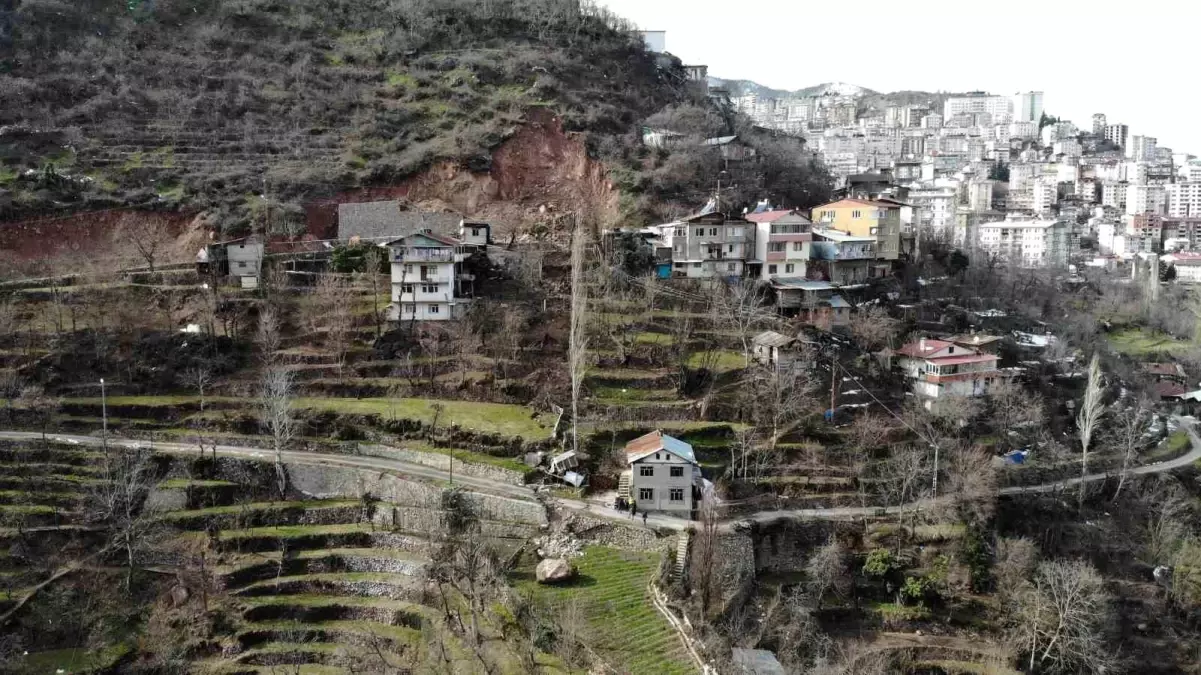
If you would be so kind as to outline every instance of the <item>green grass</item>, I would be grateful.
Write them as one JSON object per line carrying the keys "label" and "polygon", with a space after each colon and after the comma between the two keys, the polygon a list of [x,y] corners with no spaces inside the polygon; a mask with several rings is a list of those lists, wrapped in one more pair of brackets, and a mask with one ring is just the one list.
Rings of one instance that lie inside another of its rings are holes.
{"label": "green grass", "polygon": [[[442,411],[438,418],[438,425],[454,425],[481,432],[535,439],[545,438],[550,432],[534,419],[532,410],[521,405],[408,398],[389,399],[380,398],[345,399],[339,398],[298,398],[292,403],[295,408],[334,412],[342,414],[377,415],[384,419],[414,419],[428,424],[433,422],[436,412],[433,406],[442,405]],[[108,398],[108,405],[113,407],[126,406],[167,407],[181,406],[198,403],[198,397],[177,395],[173,396],[124,396]],[[227,397],[207,397],[206,403],[240,407],[250,411],[255,407],[255,400]],[[100,398],[65,399],[65,404],[101,405]]]}
{"label": "green grass", "polygon": [[241,530],[225,530],[220,532],[220,537],[223,541],[242,538],[261,537],[270,537],[289,538],[313,535],[330,535],[372,531],[370,524],[355,523],[351,524],[275,526],[245,529]]}
{"label": "green grass", "polygon": [[746,368],[746,359],[742,353],[728,350],[718,350],[715,356],[701,352],[692,354],[687,361],[688,368],[712,367],[716,372],[728,372]]}
{"label": "green grass", "polygon": [[678,398],[676,389],[643,389],[624,387],[603,386],[591,388],[591,392],[596,399],[609,402],[661,402],[676,401]]}
{"label": "green grass", "polygon": [[1117,351],[1132,356],[1148,356],[1158,354],[1169,354],[1190,348],[1190,344],[1165,334],[1155,332],[1145,328],[1129,328],[1108,334],[1108,339],[1112,347]]}
{"label": "green grass", "polygon": [[588,630],[586,641],[608,662],[622,672],[667,674],[696,672],[673,629],[651,604],[647,596],[647,584],[658,568],[659,556],[653,553],[631,552],[604,547],[590,547],[575,561],[580,575],[567,585],[547,586],[537,584],[527,569],[514,582],[516,587],[529,595],[534,601],[549,607],[563,607],[568,603],[577,603],[585,618]]}
{"label": "green grass", "polygon": [[24,657],[18,657],[20,665],[18,672],[35,673],[82,673],[108,669],[121,658],[130,652],[130,647],[123,643],[98,650],[85,648],[72,648],[32,653]]}
{"label": "green grass", "polygon": [[318,509],[341,508],[358,506],[363,503],[356,500],[316,500],[312,501],[290,501],[236,504],[211,507],[201,509],[177,511],[164,513],[161,517],[168,520],[186,518],[225,515],[236,514],[249,511],[262,511],[296,509]]}
{"label": "green grass", "polygon": [[927,608],[923,607],[901,605],[894,603],[877,603],[872,606],[872,611],[885,621],[916,621],[926,619],[930,617],[930,612]]}
{"label": "green grass", "polygon": [[475,464],[495,467],[519,473],[524,475],[530,471],[529,467],[519,460],[513,458],[499,457],[457,448],[442,448],[422,443],[406,442],[402,445],[403,449],[424,453],[436,454],[451,457],[465,464]]}
{"label": "green grass", "polygon": [[241,597],[237,600],[242,604],[255,606],[274,605],[284,605],[300,607],[382,607],[397,610],[406,610],[418,615],[424,616],[429,609],[421,605],[382,597],[338,596],[312,595],[297,594],[299,595],[277,595]]}
{"label": "green grass", "polygon": [[312,629],[333,632],[371,634],[387,639],[403,642],[408,642],[420,639],[420,632],[408,627],[386,625],[368,621],[342,620],[299,623],[290,621],[261,622],[251,623],[245,626],[245,630],[264,631],[268,630],[285,631],[301,629]]}

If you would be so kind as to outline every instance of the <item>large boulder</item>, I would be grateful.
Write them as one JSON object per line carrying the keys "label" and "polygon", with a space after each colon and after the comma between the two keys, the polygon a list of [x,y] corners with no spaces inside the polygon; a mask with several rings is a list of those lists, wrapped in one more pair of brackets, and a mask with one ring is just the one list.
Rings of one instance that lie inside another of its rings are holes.
{"label": "large boulder", "polygon": [[552,584],[561,582],[572,578],[576,575],[576,570],[570,562],[564,559],[558,558],[549,558],[541,561],[537,566],[536,571],[536,579],[538,583],[547,584]]}

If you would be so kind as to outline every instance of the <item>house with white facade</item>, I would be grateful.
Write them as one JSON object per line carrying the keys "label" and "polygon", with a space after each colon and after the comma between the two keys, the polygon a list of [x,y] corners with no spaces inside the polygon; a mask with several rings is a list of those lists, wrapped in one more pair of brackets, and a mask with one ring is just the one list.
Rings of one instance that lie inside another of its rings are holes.
{"label": "house with white facade", "polygon": [[626,443],[625,450],[628,467],[619,480],[619,495],[627,497],[639,512],[659,512],[686,518],[694,518],[702,497],[703,480],[700,467],[691,445],[659,431],[655,431]]}
{"label": "house with white facade", "polygon": [[1001,375],[997,366],[999,358],[996,354],[982,353],[974,348],[951,342],[924,338],[901,347],[896,353],[898,365],[910,383],[914,394],[925,399],[927,405],[949,396],[977,397],[986,395]]}
{"label": "house with white facade", "polygon": [[1026,267],[1062,267],[1068,264],[1071,245],[1071,231],[1068,223],[1062,221],[1016,217],[1011,215],[1002,221],[980,224],[977,229],[977,246],[983,252],[1011,264]]}
{"label": "house with white facade", "polygon": [[422,230],[383,245],[388,249],[392,277],[391,302],[388,309],[389,319],[396,321],[445,321],[460,318],[472,300],[462,291],[465,277],[462,266],[470,248],[457,239]]}
{"label": "house with white facade", "polygon": [[811,245],[810,279],[823,279],[839,285],[854,285],[864,283],[870,279],[888,276],[890,272],[890,264],[876,259],[877,242],[875,237],[867,236],[855,236],[835,229],[819,228],[813,231],[813,241]]}
{"label": "house with white facade", "polygon": [[1162,264],[1174,266],[1176,273],[1176,280],[1181,283],[1201,283],[1201,253],[1189,252],[1180,252],[1161,256]]}
{"label": "house with white facade", "polygon": [[806,278],[810,253],[812,221],[805,215],[797,210],[772,210],[746,214],[746,219],[756,225],[754,260],[762,261],[760,278],[766,281],[776,278]]}

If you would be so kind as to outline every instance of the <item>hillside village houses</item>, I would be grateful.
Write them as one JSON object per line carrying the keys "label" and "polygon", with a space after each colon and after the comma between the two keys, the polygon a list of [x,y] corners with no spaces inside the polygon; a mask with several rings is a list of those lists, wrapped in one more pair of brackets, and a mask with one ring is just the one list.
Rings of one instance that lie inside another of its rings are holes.
{"label": "hillside village houses", "polygon": [[896,353],[898,365],[908,381],[914,394],[924,399],[927,406],[936,404],[939,399],[951,396],[979,397],[985,395],[1000,376],[998,355],[983,352],[972,346],[965,346],[961,343],[923,338],[902,346]]}
{"label": "hillside village houses", "polygon": [[634,505],[637,511],[648,513],[658,512],[685,518],[694,518],[705,490],[700,467],[691,444],[656,431],[630,441],[625,447],[628,469],[620,476],[618,494]]}

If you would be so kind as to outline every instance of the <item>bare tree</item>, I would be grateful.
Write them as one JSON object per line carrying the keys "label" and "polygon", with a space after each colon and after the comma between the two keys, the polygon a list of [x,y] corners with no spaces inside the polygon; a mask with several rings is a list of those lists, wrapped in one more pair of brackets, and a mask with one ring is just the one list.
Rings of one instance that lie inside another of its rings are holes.
{"label": "bare tree", "polygon": [[689,581],[693,590],[700,592],[702,616],[707,618],[712,602],[713,595],[717,590],[716,568],[719,549],[718,519],[713,494],[704,494],[700,508],[700,524],[692,550],[689,568]]}
{"label": "bare tree", "polygon": [[912,514],[916,514],[918,507],[917,501],[924,495],[923,487],[928,481],[932,467],[927,452],[921,447],[911,445],[894,449],[886,461],[880,462],[875,467],[878,480],[877,486],[888,505],[898,507],[903,513],[906,507],[910,508]]}
{"label": "bare tree", "polygon": [[354,321],[354,290],[347,277],[336,274],[326,274],[319,278],[314,294],[314,315],[312,319],[313,332],[324,331],[326,344],[334,356],[337,364],[339,375],[343,374]]}
{"label": "bare tree", "polygon": [[1101,368],[1098,355],[1094,355],[1089,365],[1087,383],[1084,397],[1077,416],[1078,437],[1081,443],[1081,483],[1079,487],[1079,502],[1082,507],[1085,495],[1085,484],[1083,480],[1088,471],[1088,459],[1095,431],[1104,411],[1102,398],[1104,393]]}
{"label": "bare tree", "polygon": [[1147,400],[1138,400],[1132,408],[1113,418],[1102,440],[1103,444],[1117,452],[1122,458],[1120,478],[1112,499],[1118,500],[1140,451],[1144,448],[1148,424],[1150,420],[1152,407]]}
{"label": "bare tree", "polygon": [[270,435],[274,452],[278,491],[281,499],[287,495],[287,477],[282,454],[294,438],[296,431],[296,425],[291,409],[293,394],[292,374],[279,366],[267,368],[263,375],[260,396],[261,422]]}
{"label": "bare tree", "polygon": [[109,532],[108,548],[123,550],[126,558],[127,573],[125,584],[129,588],[135,563],[135,550],[150,543],[149,531],[154,520],[143,514],[144,502],[155,482],[152,460],[152,451],[144,448],[133,448],[104,454],[104,480],[95,483],[90,498],[89,520],[104,524]]}
{"label": "bare tree", "polygon": [[199,410],[203,415],[206,403],[206,390],[212,382],[214,377],[212,369],[204,364],[187,370],[183,374],[183,378],[186,383],[196,388],[199,398]]}
{"label": "bare tree", "polygon": [[754,279],[748,279],[731,283],[725,287],[725,292],[719,296],[719,302],[713,305],[720,308],[722,318],[739,339],[743,351],[745,366],[749,368],[751,359],[751,341],[757,328],[762,322],[765,316],[762,307],[766,300],[764,287]]}
{"label": "bare tree", "polygon": [[818,387],[817,379],[805,364],[809,362],[808,358],[800,357],[791,366],[784,368],[766,367],[756,368],[749,392],[753,397],[752,414],[757,426],[761,429],[766,440],[767,449],[773,456],[781,439],[794,431],[818,406],[815,394]]}
{"label": "bare tree", "polygon": [[1022,586],[1030,579],[1038,562],[1038,548],[1030,539],[1001,537],[997,540],[993,572],[999,597],[1005,602],[1011,602],[1021,590]]}
{"label": "bare tree", "polygon": [[985,523],[991,519],[994,511],[998,494],[996,472],[992,455],[980,446],[970,446],[953,448],[950,453],[948,484],[952,504],[955,510],[955,518],[966,523]]}
{"label": "bare tree", "polygon": [[1010,379],[1002,378],[990,388],[988,393],[989,409],[989,419],[993,427],[998,433],[998,442],[1005,448],[1009,448],[1011,436],[1029,437],[1033,431],[1039,428],[1044,418],[1044,401],[1038,393],[1027,391],[1018,383]]}
{"label": "bare tree", "polygon": [[1083,561],[1053,561],[1039,564],[1031,580],[1024,584],[1010,605],[1011,622],[1014,627],[1015,647],[1029,656],[1029,672],[1068,673],[1106,673],[1114,664],[1114,658],[1106,643],[1105,637],[1113,620],[1110,598],[1104,587],[1104,580],[1092,565]]}
{"label": "bare tree", "polygon": [[571,307],[568,362],[572,402],[572,451],[579,451],[579,403],[584,378],[587,366],[587,329],[588,291],[585,282],[585,257],[586,235],[583,218],[577,216],[571,244]]}
{"label": "bare tree", "polygon": [[858,309],[850,316],[849,325],[852,336],[866,349],[873,351],[889,345],[897,335],[900,329],[900,322],[890,317],[886,309],[878,305],[874,305]]}
{"label": "bare tree", "polygon": [[805,565],[806,585],[815,607],[820,609],[825,598],[832,593],[840,597],[844,596],[851,590],[852,580],[847,563],[848,557],[846,548],[832,535],[825,544],[815,550]]}
{"label": "bare tree", "polygon": [[138,214],[130,214],[123,217],[114,230],[114,242],[119,251],[124,249],[132,257],[136,257],[146,264],[149,272],[155,272],[155,263],[167,250],[173,239],[171,233],[165,229],[162,224],[147,216]]}
{"label": "bare tree", "polygon": [[278,354],[281,344],[281,332],[279,318],[275,307],[270,304],[265,304],[260,308],[256,341],[259,347],[260,355],[263,365],[269,368],[278,361]]}

